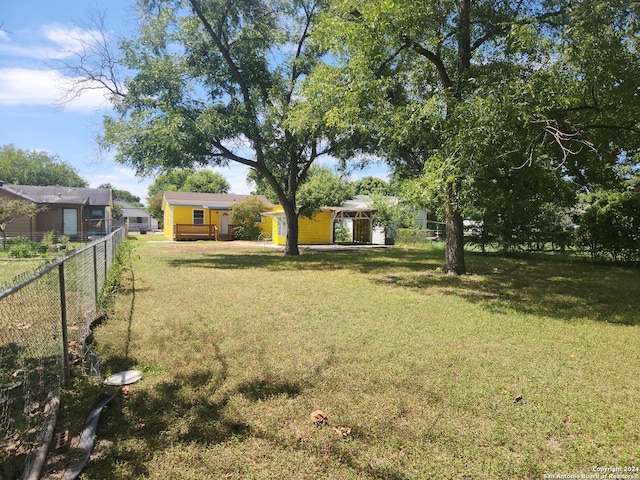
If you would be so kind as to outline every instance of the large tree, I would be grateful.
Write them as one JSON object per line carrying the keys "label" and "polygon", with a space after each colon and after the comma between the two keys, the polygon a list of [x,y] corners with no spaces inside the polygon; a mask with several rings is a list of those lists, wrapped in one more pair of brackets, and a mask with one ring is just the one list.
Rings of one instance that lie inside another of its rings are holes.
{"label": "large tree", "polygon": [[218,172],[214,172],[208,169],[202,169],[193,173],[187,177],[182,188],[183,191],[209,193],[228,193],[231,187],[231,186],[224,176]]}
{"label": "large tree", "polygon": [[105,183],[98,186],[98,188],[112,189],[112,195],[114,200],[120,200],[131,204],[139,207],[143,207],[142,206],[140,197],[133,195],[131,192],[114,188],[110,183]]}
{"label": "large tree", "polygon": [[0,180],[9,184],[23,185],[87,187],[89,183],[82,179],[71,165],[54,156],[42,151],[17,149],[14,145],[5,145],[0,150]]}
{"label": "large tree", "polygon": [[420,178],[419,187],[438,197],[446,217],[445,271],[456,274],[466,272],[463,244],[463,214],[491,183],[475,180],[516,176],[500,173],[521,170],[534,177],[537,171],[529,168],[535,161],[541,172],[557,172],[556,177],[570,179],[579,185],[607,177],[623,151],[638,147],[639,118],[637,80],[640,71],[638,59],[638,2],[610,2],[602,0],[477,0],[406,0],[402,2],[367,0],[335,0],[323,24],[324,41],[333,51],[337,61],[318,70],[315,76],[316,107],[328,124],[340,127],[360,138],[361,151],[384,155],[398,175]]}
{"label": "large tree", "polygon": [[296,208],[297,192],[314,160],[330,150],[330,145],[320,123],[300,122],[297,105],[304,100],[300,93],[301,82],[323,53],[310,45],[310,37],[321,5],[320,0],[243,0],[149,0],[142,3],[141,28],[138,38],[122,43],[124,65],[135,74],[126,80],[124,88],[112,89],[117,116],[105,119],[104,145],[116,148],[116,158],[144,175],[159,168],[165,170],[206,165],[223,165],[231,161],[249,166],[267,181],[283,207],[288,225],[285,255],[298,255],[298,220]]}
{"label": "large tree", "polygon": [[298,213],[309,218],[313,217],[323,206],[340,206],[344,201],[353,198],[353,188],[349,181],[333,171],[329,167],[314,165],[309,171],[309,176],[308,181],[301,186],[298,197]]}

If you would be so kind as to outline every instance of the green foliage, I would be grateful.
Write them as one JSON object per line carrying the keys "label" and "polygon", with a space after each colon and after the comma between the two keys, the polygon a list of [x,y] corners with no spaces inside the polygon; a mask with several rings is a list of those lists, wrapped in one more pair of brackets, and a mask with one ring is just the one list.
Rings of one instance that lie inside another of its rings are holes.
{"label": "green foliage", "polygon": [[6,227],[9,222],[21,217],[27,217],[32,218],[38,213],[39,208],[35,203],[18,200],[8,200],[4,198],[0,198],[0,234],[1,232],[4,239],[6,235]]}
{"label": "green foliage", "polygon": [[140,197],[136,196],[125,190],[115,189],[110,183],[106,183],[101,185],[97,188],[101,188],[112,189],[113,200],[120,200],[128,203],[135,206],[142,207],[141,201]]}
{"label": "green foliage", "polygon": [[19,185],[62,186],[87,187],[88,183],[78,175],[73,167],[56,156],[52,156],[44,152],[32,150],[21,150],[12,145],[6,145],[0,148],[0,179],[6,183]]}
{"label": "green foliage", "polygon": [[108,311],[113,307],[116,295],[122,293],[125,277],[125,273],[132,271],[132,264],[134,256],[135,246],[134,242],[130,239],[125,239],[118,244],[111,268],[108,272],[97,302],[101,309]]}
{"label": "green foliage", "polygon": [[162,209],[163,193],[157,193],[147,198],[147,211],[149,211],[152,217],[159,221],[163,221],[163,213]]}
{"label": "green foliage", "polygon": [[339,206],[346,200],[353,197],[353,189],[350,183],[333,172],[330,168],[317,166],[313,166],[309,171],[308,178],[298,191],[297,202],[299,209],[299,214],[310,218],[324,206]]}
{"label": "green foliage", "polygon": [[279,201],[277,195],[266,179],[258,173],[255,169],[251,169],[247,175],[246,180],[247,184],[253,187],[251,193],[253,195],[263,195],[273,203],[278,205]]}
{"label": "green foliage", "polygon": [[235,226],[234,237],[243,240],[257,240],[261,232],[260,225],[258,223],[261,219],[260,214],[270,210],[268,206],[264,204],[261,200],[255,197],[251,197],[241,202],[233,203],[231,215],[232,221]]}
{"label": "green foliage", "polygon": [[401,228],[397,230],[396,239],[396,243],[402,245],[409,245],[424,244],[432,241],[436,238],[433,235],[434,231],[432,230],[412,228]]}
{"label": "green foliage", "polygon": [[502,162],[496,161],[467,182],[469,192],[473,197],[473,207],[466,210],[468,216],[480,222],[482,226],[480,235],[468,237],[471,241],[485,246],[491,244],[504,251],[511,251],[524,248],[538,250],[550,243],[566,246],[566,236],[563,232],[567,224],[571,223],[568,213],[576,202],[575,185],[563,178],[560,170],[547,168],[539,161],[516,168],[506,159]]}
{"label": "green foliage", "polygon": [[212,193],[228,193],[230,189],[230,185],[223,175],[217,172],[214,172],[208,169],[201,169],[187,176],[183,185],[179,190],[189,192]]}
{"label": "green foliage", "polygon": [[630,191],[621,192],[604,192],[595,195],[595,199],[591,205],[581,217],[579,233],[595,257],[612,258],[616,260],[632,261],[636,262],[640,261],[640,191]]}
{"label": "green foliage", "polygon": [[[517,229],[524,206],[536,203],[539,210],[547,209],[549,176],[571,181],[562,187],[555,208],[563,208],[567,188],[577,189],[612,182],[619,157],[635,152],[640,141],[640,101],[636,89],[640,68],[637,58],[638,11],[624,2],[582,1],[569,8],[557,3],[506,1],[502,2],[462,0],[458,2],[420,1],[390,2],[337,0],[324,17],[317,34],[321,43],[331,48],[337,60],[333,66],[323,66],[314,72],[312,90],[325,105],[324,122],[359,140],[357,151],[386,157],[396,176],[417,180],[414,196],[424,205],[438,206],[446,215],[455,234],[447,238],[446,270],[461,273],[464,269],[460,215],[474,209],[485,210],[484,199],[494,195],[491,182],[527,165],[531,184],[542,190],[516,189],[502,193],[521,205],[509,220]],[[534,212],[521,220],[530,225]]]}
{"label": "green foliage", "polygon": [[176,169],[167,171],[156,176],[155,180],[148,188],[148,197],[152,197],[159,194],[162,195],[163,192],[168,191],[181,191],[188,177],[195,172],[195,170],[186,168]]}
{"label": "green foliage", "polygon": [[196,170],[195,169],[177,169],[168,171],[157,176],[155,180],[148,188],[149,198],[167,191],[178,191],[202,193],[229,193],[230,185],[223,175],[217,172],[214,172],[209,169],[204,169]]}
{"label": "green foliage", "polygon": [[46,244],[32,241],[24,237],[16,237],[5,241],[5,247],[8,251],[9,257],[16,258],[31,258],[46,253],[48,248]]}
{"label": "green foliage", "polygon": [[42,243],[48,247],[50,247],[54,244],[55,236],[55,232],[54,230],[50,230],[44,234],[42,239]]}
{"label": "green foliage", "polygon": [[115,203],[114,204],[112,208],[112,217],[115,219],[122,219],[124,215],[124,209],[122,205]]}
{"label": "green foliage", "polygon": [[[316,158],[330,151],[330,138],[320,118],[315,124],[302,121],[307,117],[297,114],[305,100],[301,84],[325,52],[310,43],[310,37],[321,5],[315,2],[301,1],[291,2],[214,0],[210,1],[150,0],[142,4],[140,9],[141,25],[138,37],[121,43],[124,67],[132,74],[125,82],[127,94],[114,99],[116,114],[105,120],[102,142],[106,148],[116,147],[116,160],[131,166],[140,174],[238,162],[256,170],[274,191],[290,223],[296,222],[296,194],[310,166]],[[289,225],[286,254],[297,255],[297,227]],[[159,192],[150,190],[149,197]]]}
{"label": "green foliage", "polygon": [[385,241],[392,244],[396,238],[398,229],[411,226],[415,215],[414,211],[408,204],[400,202],[394,197],[390,197],[379,195],[373,195],[373,202],[372,207],[377,209],[373,219],[374,226],[379,226],[384,228],[385,234]]}
{"label": "green foliage", "polygon": [[339,243],[342,242],[349,242],[351,239],[351,233],[348,227],[343,221],[340,221],[335,224],[334,236],[334,240]]}
{"label": "green foliage", "polygon": [[377,177],[368,176],[353,182],[354,195],[365,195],[372,196],[376,195],[383,196],[390,196],[395,194],[394,189],[389,184],[389,183]]}

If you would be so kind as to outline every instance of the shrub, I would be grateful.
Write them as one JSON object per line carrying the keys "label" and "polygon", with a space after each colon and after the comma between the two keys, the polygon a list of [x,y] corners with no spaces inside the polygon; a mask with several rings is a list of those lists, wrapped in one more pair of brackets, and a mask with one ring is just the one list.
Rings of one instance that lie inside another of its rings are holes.
{"label": "shrub", "polygon": [[242,240],[257,240],[261,232],[261,228],[260,224],[261,220],[260,214],[269,210],[268,206],[263,203],[259,198],[251,197],[243,201],[233,204],[231,216],[235,226],[234,231],[235,238]]}
{"label": "shrub", "polygon": [[396,239],[397,243],[402,244],[417,244],[426,243],[437,239],[436,231],[428,229],[402,228],[397,230],[397,235]]}
{"label": "shrub", "polygon": [[17,237],[7,241],[8,251],[9,256],[13,258],[30,258],[45,253],[47,250],[47,246],[38,242],[34,242],[24,237]]}
{"label": "shrub", "polygon": [[589,246],[593,256],[605,258],[609,257],[615,260],[632,261],[640,261],[640,193],[632,191],[620,192],[607,192],[599,194],[581,219],[579,233],[583,242]]}
{"label": "shrub", "polygon": [[52,230],[47,232],[43,235],[42,242],[42,243],[48,246],[48,247],[53,245],[54,244],[55,232],[56,231]]}

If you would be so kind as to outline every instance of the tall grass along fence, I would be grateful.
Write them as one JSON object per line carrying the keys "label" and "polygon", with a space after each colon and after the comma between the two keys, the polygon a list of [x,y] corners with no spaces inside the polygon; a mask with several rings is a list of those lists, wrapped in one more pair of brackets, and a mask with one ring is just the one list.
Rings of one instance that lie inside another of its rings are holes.
{"label": "tall grass along fence", "polygon": [[37,479],[52,436],[59,402],[60,388],[68,384],[71,364],[83,360],[86,348],[85,342],[90,332],[90,325],[99,315],[99,299],[109,271],[114,261],[118,244],[124,239],[124,229],[122,228],[48,265],[36,272],[22,275],[16,278],[11,286],[0,285],[0,475],[1,479]]}

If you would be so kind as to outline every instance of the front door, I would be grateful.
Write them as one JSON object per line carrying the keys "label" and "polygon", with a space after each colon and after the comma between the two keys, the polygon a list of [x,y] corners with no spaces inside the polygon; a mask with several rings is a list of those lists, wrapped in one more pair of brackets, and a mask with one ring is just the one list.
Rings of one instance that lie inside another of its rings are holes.
{"label": "front door", "polygon": [[78,234],[78,214],[76,209],[72,209],[64,208],[63,211],[63,231],[64,235],[69,236],[74,236]]}
{"label": "front door", "polygon": [[229,227],[231,225],[231,221],[230,216],[228,213],[221,213],[220,222],[220,233],[225,236],[230,234]]}

